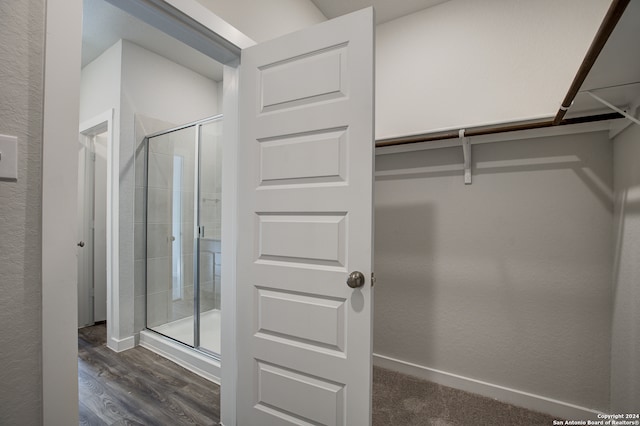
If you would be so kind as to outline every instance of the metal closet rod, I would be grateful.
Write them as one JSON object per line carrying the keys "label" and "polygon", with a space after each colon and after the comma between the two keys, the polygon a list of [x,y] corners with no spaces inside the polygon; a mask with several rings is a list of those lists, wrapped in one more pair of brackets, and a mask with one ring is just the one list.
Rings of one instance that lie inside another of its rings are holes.
{"label": "metal closet rod", "polygon": [[[599,121],[622,118],[620,113],[612,113],[567,119],[563,118],[580,90],[583,83],[627,6],[631,0],[613,0],[581,65],[556,115],[552,120],[490,127],[481,127],[474,129],[465,129],[465,136],[476,136],[516,131],[544,128],[555,126]],[[459,138],[459,130],[445,132],[431,133],[404,137],[384,139],[376,141],[375,147],[382,147]]]}
{"label": "metal closet rod", "polygon": [[[566,125],[601,121],[622,118],[624,117],[618,113],[608,113],[588,116],[565,119],[555,125],[553,120],[516,124],[511,124],[499,126],[466,129],[464,136],[468,137],[485,135],[544,128]],[[410,144],[424,142],[431,142],[435,141],[459,138],[459,130],[425,134],[396,138],[377,140],[375,144],[375,148]]]}

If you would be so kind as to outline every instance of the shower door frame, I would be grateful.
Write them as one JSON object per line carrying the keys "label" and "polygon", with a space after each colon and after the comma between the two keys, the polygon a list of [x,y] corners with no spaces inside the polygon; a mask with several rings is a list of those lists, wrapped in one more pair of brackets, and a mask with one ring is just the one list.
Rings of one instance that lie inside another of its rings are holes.
{"label": "shower door frame", "polygon": [[[145,324],[145,329],[177,342],[213,358],[217,361],[221,361],[221,354],[200,346],[200,240],[204,235],[204,231],[200,221],[200,211],[201,161],[200,153],[201,149],[201,129],[202,125],[223,120],[224,114],[217,114],[196,121],[153,133],[144,137],[145,155],[145,196],[144,203],[145,219],[144,238],[145,244],[144,248],[145,254],[145,278],[144,282],[145,300],[144,308]],[[194,172],[195,181],[194,190],[194,222],[193,287],[194,317],[193,332],[193,346],[148,326],[148,264],[147,241],[148,213],[148,204],[150,140],[152,138],[177,132],[191,127],[195,127]],[[221,233],[225,230],[225,224],[232,224],[234,219],[222,216]],[[223,178],[221,188],[224,194],[225,183]],[[226,292],[221,287],[221,299]],[[221,142],[224,150],[224,135]],[[223,281],[223,274],[221,274],[221,284]],[[235,258],[235,254],[227,257]],[[222,302],[220,309],[222,314]],[[221,237],[221,245],[223,240]]]}

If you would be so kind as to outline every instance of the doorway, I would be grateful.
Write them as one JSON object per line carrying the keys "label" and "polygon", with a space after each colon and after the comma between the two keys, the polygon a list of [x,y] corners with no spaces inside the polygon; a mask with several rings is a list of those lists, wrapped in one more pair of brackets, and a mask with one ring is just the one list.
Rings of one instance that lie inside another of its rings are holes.
{"label": "doorway", "polygon": [[[75,392],[59,393],[60,386],[70,390],[77,386],[76,333],[70,333],[70,326],[77,323],[75,296],[76,286],[75,256],[65,256],[60,247],[74,247],[77,242],[74,233],[67,232],[77,226],[75,187],[72,198],[65,193],[61,183],[70,182],[75,186],[77,175],[76,163],[70,171],[60,166],[60,159],[70,159],[73,164],[77,158],[77,146],[72,141],[77,138],[77,128],[69,129],[77,119],[80,75],[74,68],[80,55],[77,31],[81,24],[82,2],[70,3],[53,1],[47,4],[47,66],[45,74],[45,104],[43,168],[43,304],[43,344],[44,352],[42,365],[43,383],[43,416],[48,424],[72,424],[78,401]],[[112,1],[149,21],[154,21],[158,27],[224,63],[224,102],[225,129],[223,148],[226,168],[222,175],[233,177],[236,173],[236,153],[234,144],[237,128],[237,101],[238,74],[237,67],[240,49],[254,44],[235,29],[204,8],[193,10],[197,6],[195,2],[182,3],[180,8],[162,8],[165,2],[132,2]],[[120,291],[119,275],[133,270],[132,265],[119,261],[124,255],[118,256],[118,238],[129,241],[133,239],[129,231],[135,227],[114,215],[107,223],[113,228],[112,251],[107,246],[107,263],[110,255],[113,262],[113,294],[132,304],[130,292]],[[221,396],[223,406],[227,408],[227,416],[233,417],[235,412],[235,330],[228,320],[221,339],[228,361],[222,374],[230,379]],[[121,193],[118,186],[122,173],[129,173],[132,163],[120,160],[120,152],[134,152],[134,146],[130,151],[120,150],[120,142],[113,144],[112,183],[112,208],[107,211],[118,212],[119,204],[131,207],[132,191],[122,190],[127,199],[120,200]],[[221,250],[231,255],[221,263],[222,290],[234,282],[235,227],[231,225],[229,238],[223,236]],[[222,217],[234,218],[236,213],[234,187],[222,187],[225,204],[222,208]],[[119,138],[125,126],[133,126],[131,119],[134,114],[125,114],[120,111],[115,115],[115,133]],[[108,323],[115,327],[120,319],[117,304],[107,307]],[[221,305],[235,306],[235,290],[223,293]],[[222,319],[233,319],[233,311],[227,310]],[[129,250],[132,244],[121,244]],[[223,176],[223,182],[233,182]],[[72,202],[63,202],[70,197]],[[227,424],[235,423],[228,419]]]}
{"label": "doorway", "polygon": [[[237,138],[236,133],[239,127],[237,123],[238,119],[238,106],[239,102],[236,95],[237,91],[239,76],[238,69],[232,66],[225,66],[224,71],[225,86],[224,89],[224,101],[225,129],[230,129],[223,131],[228,134],[223,137],[224,142],[223,155],[225,159],[225,165],[228,160],[231,165],[227,172],[222,172],[226,175],[228,172],[233,176],[236,174],[238,155],[237,155],[235,146],[231,146],[228,142],[234,142]],[[223,371],[223,383],[227,383],[231,386],[224,386],[221,398],[221,405],[227,409],[226,414],[223,412],[223,416],[234,417],[236,412],[235,401],[236,390],[231,387],[235,387],[236,368],[235,361],[236,357],[230,351],[235,348],[235,337],[236,333],[235,326],[233,319],[233,314],[232,312],[229,318],[233,321],[227,322],[228,326],[223,327],[222,340],[221,344],[225,352],[225,368]],[[216,34],[233,34],[238,33],[231,30],[234,30],[225,24],[221,26],[219,21],[210,19],[206,27],[212,31],[207,31],[207,38],[206,42],[201,44],[205,44],[210,47],[209,51],[212,51],[212,55],[218,52],[222,51],[226,52],[232,58],[223,60],[222,62],[227,64],[231,63],[237,65],[238,53],[240,49],[234,47],[238,46],[243,47],[241,42],[231,46],[229,40],[224,39]],[[49,392],[47,392],[53,385],[61,374],[54,371],[53,364],[53,357],[49,356],[43,361],[44,391],[44,404],[45,408],[44,413],[44,417],[50,420],[51,423],[55,423],[57,419],[61,417],[50,415],[54,410],[48,407],[64,407],[68,405],[65,402],[71,403],[67,397],[65,401],[57,401],[61,398],[52,397],[54,396]],[[235,289],[231,288],[232,291],[228,292],[224,291],[226,287],[224,282],[233,284],[235,276],[233,272],[230,274],[226,274],[224,270],[228,267],[227,265],[235,265],[235,259],[230,259],[226,256],[222,265],[222,285],[223,289],[222,294],[225,299],[221,302],[226,306],[232,306],[236,305],[235,294]],[[326,228],[323,224],[327,222],[332,230],[337,230],[340,236],[341,222],[338,223],[337,226],[333,226],[334,222],[331,222],[332,218],[329,218],[329,223],[324,219],[325,214],[320,214],[318,218],[312,216],[312,221],[307,220],[304,224],[310,224],[310,227],[305,225],[305,230],[316,230],[315,234],[318,234]],[[172,16],[164,25],[173,28],[166,28],[171,33],[184,33],[184,20],[176,19],[176,16]],[[338,66],[331,69],[337,72],[341,72],[342,68],[339,65],[346,62],[338,60],[339,54],[334,52],[322,59],[326,60],[324,63],[329,66]],[[159,15],[168,15],[175,12],[173,8],[169,10],[163,10],[143,11],[142,13],[144,17],[150,20]],[[231,250],[226,250],[224,246],[221,248],[223,252],[232,254],[237,251],[234,242],[236,239],[233,234],[232,238],[222,237],[222,244],[225,245],[229,243]],[[233,214],[226,216],[232,218],[237,216],[235,209],[236,203],[234,202],[223,194],[225,204],[231,207],[222,207],[225,210],[230,209]],[[121,168],[116,170],[117,172],[113,179],[121,178],[119,179],[122,180],[122,175],[128,173],[127,167],[131,164],[125,161],[121,161]],[[52,319],[48,309],[50,304],[45,295],[44,294],[43,311],[47,314],[43,316],[45,322]],[[189,35],[200,39],[203,33],[201,28],[194,25],[189,25],[196,30],[195,31],[191,31]],[[119,136],[122,134],[122,129],[124,129],[126,124],[131,124],[130,120],[128,123],[122,120],[116,122],[116,128]],[[122,299],[127,298],[126,302],[130,303],[131,301],[128,292],[122,291],[118,294],[117,290],[124,290],[120,288],[116,288],[114,294],[119,296]],[[154,8],[155,2],[144,2],[144,6],[139,2],[123,2],[126,3],[134,3],[139,9],[145,7]],[[194,21],[197,19],[191,17],[198,15],[198,21],[201,21],[202,13],[194,14],[189,13],[188,16],[183,12],[188,22],[186,23],[190,24],[192,19]],[[51,83],[56,81],[59,79],[49,73],[47,78],[45,87],[53,87]],[[64,88],[69,88],[73,91],[75,91],[72,86],[74,78],[62,81]],[[315,93],[315,92],[310,95],[317,95],[316,100],[320,101],[333,99],[333,95],[328,97],[322,97],[322,93]],[[300,93],[297,90],[296,93],[288,93],[293,96],[302,97],[301,99],[308,98],[307,91]],[[130,272],[132,268],[128,268],[124,261],[120,265],[120,271],[122,275],[126,271]],[[50,211],[52,206],[45,202],[43,205],[43,215],[47,215]],[[270,102],[277,107],[282,102],[278,102],[279,98],[278,96],[274,97],[271,97]],[[310,63],[309,61],[302,61],[304,62],[302,66],[295,69],[298,71],[304,71]],[[125,232],[120,232],[124,243],[125,239],[129,241],[131,240],[130,235]],[[54,119],[56,117],[55,113],[50,115],[46,114],[47,120],[45,120],[45,130],[48,120]],[[122,222],[122,226],[125,230],[134,228],[123,220]],[[48,225],[51,225],[46,221],[44,221],[43,234],[49,231]],[[55,15],[51,13],[51,8],[49,8],[47,17],[57,23],[54,19]],[[286,74],[279,74],[277,81],[285,81],[287,76]],[[276,221],[267,222],[270,223],[275,223],[274,227],[268,228],[277,231],[279,226]],[[309,52],[302,52],[297,56],[300,58],[306,58]],[[337,45],[339,51],[344,46],[348,45],[340,41]],[[47,273],[47,264],[43,261],[43,275]],[[50,327],[43,327],[43,335],[47,335]],[[235,419],[226,421],[223,417],[223,421],[228,424],[235,424]],[[318,90],[325,90],[323,85],[318,86],[310,86],[313,88],[318,88]],[[234,233],[235,226],[229,227],[225,227],[223,222],[223,229],[230,229]],[[322,172],[322,170],[314,170],[315,177],[322,177],[317,174]],[[270,152],[272,156],[277,156],[277,148]],[[361,85],[354,84],[347,86],[350,88],[361,87]],[[43,338],[43,346],[47,347],[48,339]],[[50,188],[46,184],[42,191],[46,193]],[[114,201],[117,201],[118,192],[114,190]],[[342,81],[341,77],[332,80],[333,83]],[[123,249],[132,247],[132,245],[122,244]],[[57,48],[50,54],[55,55],[59,52]],[[120,146],[123,140],[120,140],[118,144],[114,144],[116,148]],[[226,153],[228,146],[231,155],[227,157]],[[48,133],[45,132],[45,140],[44,144],[46,145]],[[54,414],[61,414],[59,409],[55,409]],[[47,55],[52,51],[48,48],[52,46],[47,43],[48,49]],[[126,153],[131,152],[134,150],[126,151],[122,148],[121,152]],[[123,114],[118,114],[119,119],[126,116]],[[44,181],[47,182],[47,173],[44,174]],[[367,126],[367,131],[371,131],[372,126]],[[225,373],[230,380],[225,382]],[[114,212],[117,211],[115,204],[112,209]],[[288,170],[294,172],[298,169],[293,168]],[[45,113],[48,113],[47,105],[45,105]],[[324,182],[320,181],[318,186],[321,187]],[[316,222],[320,224],[319,228],[314,225]],[[336,90],[335,93],[343,93],[342,91]],[[45,159],[49,159],[46,154],[49,152],[45,152]],[[123,209],[128,204],[122,203]],[[114,233],[119,229],[114,226]],[[54,65],[61,65],[56,63],[58,61],[53,61]],[[318,72],[316,72],[312,75],[319,76]],[[277,245],[272,245],[271,248],[277,248]],[[223,311],[223,322],[226,314]],[[298,142],[308,142],[306,139]],[[361,306],[361,304],[356,303],[356,307]],[[303,212],[301,216],[305,216],[307,214]],[[72,37],[66,37],[65,33],[65,40]],[[165,2],[157,2],[161,5]],[[188,12],[194,12],[191,8]],[[315,34],[309,34],[310,38]],[[128,121],[131,117],[130,115],[127,117]],[[330,148],[334,144],[329,143]],[[276,309],[277,305],[271,305]],[[124,97],[123,99],[129,100],[129,98]],[[333,76],[341,74],[330,74]],[[288,122],[295,122],[295,120],[291,120]],[[65,296],[63,293],[59,298]],[[68,13],[65,13],[65,17],[67,17]],[[228,97],[230,102],[226,102]],[[224,210],[222,216],[225,217]],[[74,175],[75,177],[76,170],[74,170]],[[367,62],[371,64],[372,60]],[[230,362],[227,364],[227,358]],[[49,66],[46,70],[50,70]],[[226,86],[228,82],[230,86]],[[278,145],[277,143],[270,145]],[[69,151],[65,149],[65,153]],[[123,195],[131,195],[126,193]],[[269,253],[273,253],[272,249]],[[290,250],[286,252],[290,254]],[[121,258],[126,260],[124,256]],[[227,342],[232,344],[224,344]],[[328,88],[333,88],[333,85]],[[330,149],[329,152],[334,152]],[[50,170],[44,169],[47,172]],[[226,191],[223,188],[223,193]],[[274,239],[274,244],[277,243]],[[58,422],[63,424],[63,421]],[[206,13],[204,17],[207,18]],[[231,119],[233,122],[229,123]],[[271,226],[269,223],[267,227]],[[56,11],[60,12],[57,8]],[[191,3],[195,6],[195,3]],[[329,28],[325,28],[327,31]],[[341,95],[340,97],[346,97]],[[128,106],[130,104],[124,104]],[[340,149],[338,152],[342,152]],[[116,304],[111,305],[118,306]],[[342,258],[340,257],[338,261]],[[295,301],[300,299],[295,299]],[[293,384],[293,382],[288,382]]]}
{"label": "doorway", "polygon": [[108,112],[81,125],[78,148],[78,228],[77,256],[78,260],[78,327],[84,326],[106,321],[107,315],[108,273],[109,265],[107,252],[109,244],[108,219],[110,207],[109,197],[108,172],[110,161],[108,154],[112,144],[111,137],[111,113]]}
{"label": "doorway", "polygon": [[106,168],[107,134],[106,129],[101,133],[90,135],[80,135],[80,140],[78,178],[78,215],[79,219],[78,266],[78,326],[80,327],[106,321],[106,202]]}

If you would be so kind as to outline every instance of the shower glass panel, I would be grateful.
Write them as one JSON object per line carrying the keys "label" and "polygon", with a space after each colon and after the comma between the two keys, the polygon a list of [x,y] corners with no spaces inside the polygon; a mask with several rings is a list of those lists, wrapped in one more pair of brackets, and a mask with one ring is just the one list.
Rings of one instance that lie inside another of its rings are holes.
{"label": "shower glass panel", "polygon": [[147,198],[147,327],[189,345],[194,345],[193,317],[194,311],[194,269],[193,262],[195,226],[194,192],[196,188],[196,161],[197,147],[195,133],[195,128],[191,127],[149,138]]}
{"label": "shower glass panel", "polygon": [[147,328],[190,346],[218,355],[220,351],[220,269],[221,255],[220,244],[221,222],[221,137],[222,117],[218,116],[162,133],[152,135],[147,138],[147,167],[146,280],[146,324]]}
{"label": "shower glass panel", "polygon": [[204,123],[199,127],[200,133],[200,194],[199,203],[201,234],[199,248],[199,272],[200,284],[199,289],[200,321],[200,347],[215,353],[220,353],[220,284],[221,250],[221,207],[222,203],[221,190],[222,146],[221,142],[222,130],[222,120],[217,120]]}

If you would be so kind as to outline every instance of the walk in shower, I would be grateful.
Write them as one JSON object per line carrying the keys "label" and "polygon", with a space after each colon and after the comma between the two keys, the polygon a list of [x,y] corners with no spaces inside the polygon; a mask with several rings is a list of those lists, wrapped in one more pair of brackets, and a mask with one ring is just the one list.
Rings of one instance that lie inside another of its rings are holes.
{"label": "walk in shower", "polygon": [[221,115],[147,136],[146,141],[147,164],[146,185],[146,329],[159,334],[219,360],[220,355],[221,221],[222,116]]}

